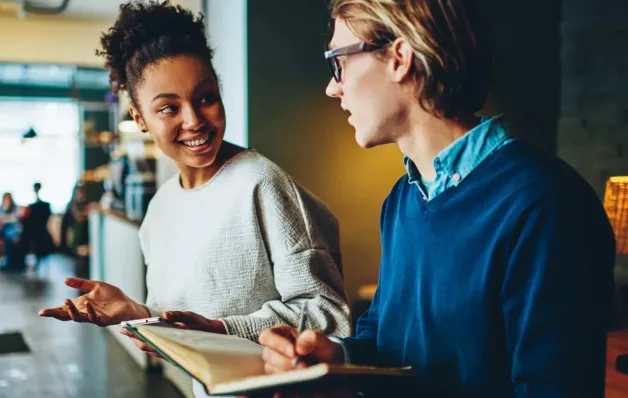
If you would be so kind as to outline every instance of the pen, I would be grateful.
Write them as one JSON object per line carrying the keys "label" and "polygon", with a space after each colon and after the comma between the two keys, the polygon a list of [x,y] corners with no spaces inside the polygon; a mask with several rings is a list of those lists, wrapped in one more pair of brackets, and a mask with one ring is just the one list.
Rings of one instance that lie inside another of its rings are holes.
{"label": "pen", "polygon": [[[307,321],[307,301],[305,301],[302,307],[300,315],[298,327],[297,332],[297,340],[300,335],[306,329]],[[292,362],[293,368],[297,367],[299,361],[299,357],[295,356]]]}

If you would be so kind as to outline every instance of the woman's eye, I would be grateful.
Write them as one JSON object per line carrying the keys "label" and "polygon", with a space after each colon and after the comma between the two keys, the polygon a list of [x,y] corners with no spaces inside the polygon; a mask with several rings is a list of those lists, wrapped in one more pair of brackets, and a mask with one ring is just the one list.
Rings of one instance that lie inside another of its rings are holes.
{"label": "woman's eye", "polygon": [[168,114],[173,113],[177,110],[176,106],[170,105],[171,106],[167,106],[160,109],[159,112],[163,114]]}

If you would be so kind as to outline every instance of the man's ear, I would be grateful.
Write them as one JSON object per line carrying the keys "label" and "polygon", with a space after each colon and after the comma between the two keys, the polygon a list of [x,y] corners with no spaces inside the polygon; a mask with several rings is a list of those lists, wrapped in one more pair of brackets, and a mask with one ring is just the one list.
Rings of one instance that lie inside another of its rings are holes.
{"label": "man's ear", "polygon": [[129,109],[130,114],[133,119],[135,122],[144,133],[148,131],[148,129],[140,113],[135,107],[134,105],[131,105]]}
{"label": "man's ear", "polygon": [[390,63],[390,73],[394,82],[399,83],[408,78],[412,69],[414,58],[414,52],[406,40],[398,38],[391,44],[389,49]]}

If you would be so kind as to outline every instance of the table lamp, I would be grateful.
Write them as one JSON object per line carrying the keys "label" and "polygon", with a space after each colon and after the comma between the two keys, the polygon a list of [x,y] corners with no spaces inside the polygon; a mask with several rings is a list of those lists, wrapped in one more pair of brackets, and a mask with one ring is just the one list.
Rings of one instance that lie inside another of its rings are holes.
{"label": "table lamp", "polygon": [[[610,177],[606,183],[604,199],[604,207],[608,216],[616,238],[617,263],[615,269],[615,287],[616,294],[620,294],[618,285],[623,284],[628,284],[628,268],[622,266],[624,261],[628,255],[628,176],[619,176],[615,177]],[[628,373],[628,354],[620,355],[616,358],[616,368],[623,373]],[[622,274],[627,280],[622,280]]]}
{"label": "table lamp", "polygon": [[604,207],[608,216],[616,238],[616,247],[618,256],[628,255],[628,176],[610,177],[606,183],[604,199]]}

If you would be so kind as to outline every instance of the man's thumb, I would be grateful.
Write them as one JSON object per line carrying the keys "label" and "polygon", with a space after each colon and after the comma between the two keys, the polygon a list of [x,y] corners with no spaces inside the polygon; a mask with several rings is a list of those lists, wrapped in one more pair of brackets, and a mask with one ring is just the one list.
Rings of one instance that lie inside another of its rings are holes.
{"label": "man's thumb", "polygon": [[332,349],[331,342],[323,333],[312,330],[305,330],[297,339],[295,348],[297,355],[302,356],[312,355],[318,359],[326,362],[326,357],[329,356]]}

